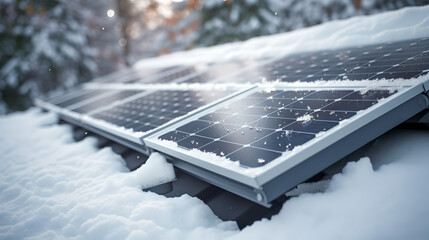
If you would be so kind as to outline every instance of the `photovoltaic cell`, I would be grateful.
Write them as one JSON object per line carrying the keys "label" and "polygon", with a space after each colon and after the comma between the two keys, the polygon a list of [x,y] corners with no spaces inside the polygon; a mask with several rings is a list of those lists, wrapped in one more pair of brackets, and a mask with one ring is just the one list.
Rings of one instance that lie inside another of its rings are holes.
{"label": "photovoltaic cell", "polygon": [[[92,115],[93,118],[103,120],[112,124],[139,132],[145,132],[158,127],[178,117],[183,116],[192,111],[207,104],[226,96],[232,92],[225,91],[172,91],[160,90],[105,110]],[[177,133],[172,133],[171,139],[180,140],[185,132],[191,133],[207,127],[208,122],[204,121],[200,121],[190,125],[183,126]]]}
{"label": "photovoltaic cell", "polygon": [[66,108],[73,105],[90,99],[106,93],[110,91],[111,90],[86,90],[84,94],[78,95],[77,96],[66,100],[61,102],[56,103],[54,104],[60,107],[65,108]]}
{"label": "photovoltaic cell", "polygon": [[125,99],[139,93],[143,92],[144,91],[140,91],[128,90],[130,91],[124,90],[102,98],[72,110],[74,111],[82,114],[90,112],[109,105],[117,101]]}
{"label": "photovoltaic cell", "polygon": [[[316,90],[304,91],[277,90],[275,91],[261,91],[250,94],[240,99],[230,102],[227,106],[219,108],[213,112],[200,117],[160,136],[161,139],[177,142],[180,147],[186,149],[197,149],[226,157],[233,161],[239,161],[242,166],[253,167],[262,166],[278,157],[284,152],[290,151],[316,137],[318,133],[328,131],[344,120],[353,117],[358,111],[366,109],[376,104],[378,100],[388,97],[396,92],[392,91],[374,90],[363,92],[351,90]],[[247,107],[241,103],[247,103]]]}

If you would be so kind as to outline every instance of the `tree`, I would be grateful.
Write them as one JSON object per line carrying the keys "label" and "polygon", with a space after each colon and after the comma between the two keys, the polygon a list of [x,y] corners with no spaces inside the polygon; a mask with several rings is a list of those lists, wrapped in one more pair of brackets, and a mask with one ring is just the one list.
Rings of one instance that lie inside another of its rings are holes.
{"label": "tree", "polygon": [[0,0],[0,48],[0,99],[8,105],[9,110],[21,110],[31,105],[31,97],[59,88],[65,89],[90,79],[96,68],[93,58],[93,50],[88,47],[85,26],[70,12],[66,0],[18,0],[14,1],[6,0]]}
{"label": "tree", "polygon": [[223,1],[219,0],[207,0],[202,4],[201,17],[201,26],[198,41],[199,45],[208,46],[228,42],[247,39],[256,36],[272,34],[277,32],[281,20],[277,17],[277,13],[271,8],[270,1],[246,0],[242,1],[232,0]]}

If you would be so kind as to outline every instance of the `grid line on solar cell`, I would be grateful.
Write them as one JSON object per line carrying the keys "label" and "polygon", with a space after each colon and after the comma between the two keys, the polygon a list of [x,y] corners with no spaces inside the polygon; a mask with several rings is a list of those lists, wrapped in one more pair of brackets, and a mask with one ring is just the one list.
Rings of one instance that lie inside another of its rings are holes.
{"label": "grid line on solar cell", "polygon": [[[189,122],[172,131],[166,133],[158,138],[176,142],[179,146],[185,149],[195,148],[229,158],[234,161],[239,161],[243,166],[252,167],[261,166],[273,160],[282,153],[290,150],[314,138],[319,133],[330,129],[338,125],[342,121],[354,116],[358,111],[366,109],[375,104],[379,100],[396,93],[392,91],[380,90],[372,90],[364,92],[345,90],[320,90],[316,91],[273,91],[269,92],[261,91],[250,94],[241,99],[231,102],[226,106],[218,109],[195,120]],[[291,99],[291,103],[285,106],[273,107],[269,104],[265,107],[254,107],[254,105],[260,106],[268,100],[276,101],[276,97],[284,97],[277,100]],[[242,106],[241,103],[248,101],[250,106]],[[261,155],[248,155],[244,153],[260,153]],[[240,156],[247,156],[248,159],[240,159]],[[313,103],[314,107],[308,106]],[[260,109],[270,109],[266,111]]]}
{"label": "grid line on solar cell", "polygon": [[145,132],[158,127],[178,117],[183,116],[192,111],[207,104],[226,96],[231,92],[225,91],[171,91],[165,90],[163,91],[157,91],[122,104],[113,107],[92,115],[93,118],[100,119],[115,125],[139,132]]}

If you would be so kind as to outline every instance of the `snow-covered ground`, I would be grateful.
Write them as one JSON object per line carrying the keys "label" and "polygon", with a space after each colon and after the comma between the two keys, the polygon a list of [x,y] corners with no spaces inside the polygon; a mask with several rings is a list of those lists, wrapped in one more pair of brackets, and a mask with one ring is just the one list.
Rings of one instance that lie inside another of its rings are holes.
{"label": "snow-covered ground", "polygon": [[304,193],[286,202],[278,215],[269,220],[257,222],[240,232],[234,222],[221,222],[201,200],[186,195],[176,198],[169,198],[148,192],[142,192],[141,188],[153,184],[154,176],[159,183],[174,178],[171,167],[160,155],[151,157],[147,163],[134,172],[128,172],[122,159],[108,147],[99,150],[96,146],[96,139],[90,137],[80,142],[73,142],[71,126],[65,125],[56,125],[56,115],[43,113],[36,109],[11,115],[0,118],[0,230],[0,239],[206,239],[268,239],[318,239],[427,239],[429,235],[429,174],[429,131],[396,130],[381,138],[368,154],[371,159],[365,157],[357,162],[350,163],[328,183],[327,189],[320,193]]}
{"label": "snow-covered ground", "polygon": [[[390,239],[429,239],[429,131],[405,130],[395,130],[380,138],[375,145],[362,155],[362,159],[349,164],[329,181],[315,185],[327,186],[321,193],[303,193],[285,203],[280,213],[269,220],[261,220],[239,232],[235,222],[223,222],[200,200],[186,195],[176,198],[168,198],[152,193],[140,191],[144,187],[175,178],[170,166],[160,155],[151,156],[148,162],[135,172],[128,172],[123,160],[109,148],[98,149],[94,138],[89,137],[80,142],[73,142],[71,126],[56,124],[57,118],[54,114],[41,113],[37,108],[26,112],[0,117],[0,239],[219,239]],[[340,47],[422,37],[429,37],[429,7],[405,9],[389,13],[334,22],[285,34],[254,39],[246,42],[177,54],[141,63],[164,64],[182,59],[189,61],[204,58],[217,59],[221,57],[259,56],[282,53]]]}

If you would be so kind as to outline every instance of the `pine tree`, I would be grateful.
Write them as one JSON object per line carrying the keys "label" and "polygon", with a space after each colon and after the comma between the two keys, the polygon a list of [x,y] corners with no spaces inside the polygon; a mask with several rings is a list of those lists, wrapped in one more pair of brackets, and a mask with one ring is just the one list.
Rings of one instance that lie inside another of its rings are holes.
{"label": "pine tree", "polygon": [[20,0],[14,1],[0,0],[0,48],[0,97],[10,110],[20,110],[30,106],[32,97],[59,88],[68,88],[90,79],[96,68],[92,57],[93,51],[87,45],[86,29],[70,11],[66,0]]}
{"label": "pine tree", "polygon": [[234,41],[247,39],[256,36],[271,34],[276,33],[281,20],[276,16],[276,12],[270,6],[269,1],[247,0],[242,1],[234,0],[229,0],[225,1],[219,0],[208,0],[203,3],[201,13],[201,26],[198,43],[205,46]]}

